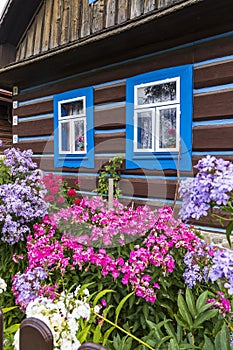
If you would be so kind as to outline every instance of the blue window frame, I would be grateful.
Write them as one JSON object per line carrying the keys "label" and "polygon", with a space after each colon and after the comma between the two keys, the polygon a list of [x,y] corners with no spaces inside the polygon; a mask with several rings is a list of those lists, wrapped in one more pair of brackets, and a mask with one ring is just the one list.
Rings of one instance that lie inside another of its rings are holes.
{"label": "blue window frame", "polygon": [[57,167],[64,167],[63,166],[75,168],[79,167],[94,168],[94,131],[93,108],[93,87],[89,87],[65,92],[54,96],[54,166]]}
{"label": "blue window frame", "polygon": [[89,0],[89,4],[91,4],[97,1],[98,0]]}
{"label": "blue window frame", "polygon": [[141,168],[162,170],[167,169],[178,169],[188,171],[192,169],[192,126],[193,90],[192,64],[150,72],[127,79],[126,86],[126,163],[127,169]]}

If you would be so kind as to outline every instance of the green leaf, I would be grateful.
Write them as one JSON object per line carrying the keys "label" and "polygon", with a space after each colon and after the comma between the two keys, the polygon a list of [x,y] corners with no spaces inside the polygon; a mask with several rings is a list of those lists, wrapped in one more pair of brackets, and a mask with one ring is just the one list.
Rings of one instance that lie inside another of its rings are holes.
{"label": "green leaf", "polygon": [[198,328],[200,326],[206,321],[216,316],[219,312],[217,309],[212,309],[214,310],[209,310],[206,312],[199,315],[196,319],[194,323],[194,328]]}
{"label": "green leaf", "polygon": [[110,335],[115,328],[114,326],[110,327],[103,335],[103,346],[105,346],[106,342],[108,339]]}
{"label": "green leaf", "polygon": [[189,310],[193,318],[196,316],[196,307],[194,297],[192,293],[190,288],[186,288],[186,302]]}
{"label": "green leaf", "polygon": [[85,342],[89,333],[91,326],[92,325],[89,325],[87,326],[83,329],[80,331],[78,331],[78,335],[77,337],[81,344]]}
{"label": "green leaf", "polygon": [[206,303],[208,299],[209,292],[207,291],[204,292],[199,296],[197,300],[196,305],[197,314],[201,313],[202,312],[201,308],[206,305]]}
{"label": "green leaf", "polygon": [[102,340],[101,326],[102,328],[101,324],[98,324],[95,329],[93,335],[93,342],[97,344],[100,344]]}
{"label": "green leaf", "polygon": [[180,293],[178,296],[178,304],[179,312],[184,321],[186,322],[190,330],[193,324],[193,320],[189,311],[186,303],[183,296]]}
{"label": "green leaf", "polygon": [[156,350],[159,350],[162,344],[171,339],[171,336],[166,336],[161,339],[156,347]]}
{"label": "green leaf", "polygon": [[214,344],[213,344],[209,338],[205,335],[204,334],[204,338],[205,340],[204,345],[202,349],[203,350],[215,350]]}
{"label": "green leaf", "polygon": [[93,302],[93,306],[97,306],[96,305],[98,302],[105,294],[113,292],[114,294],[115,292],[115,291],[110,289],[106,289],[104,290],[99,292],[96,296]]}
{"label": "green leaf", "polygon": [[233,220],[231,221],[230,221],[226,228],[226,237],[230,247],[231,247],[232,243],[231,245],[231,238],[230,240],[231,233],[233,230]]}
{"label": "green leaf", "polygon": [[116,309],[115,319],[115,323],[117,324],[120,312],[122,308],[127,300],[128,299],[135,293],[133,292],[130,293],[123,298],[119,304]]}

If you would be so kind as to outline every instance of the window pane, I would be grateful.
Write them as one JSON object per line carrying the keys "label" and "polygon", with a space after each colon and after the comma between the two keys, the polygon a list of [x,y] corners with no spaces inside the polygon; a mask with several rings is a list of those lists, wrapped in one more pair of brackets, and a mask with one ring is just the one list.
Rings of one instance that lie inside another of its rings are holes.
{"label": "window pane", "polygon": [[74,121],[75,139],[75,151],[85,151],[85,133],[84,120]]}
{"label": "window pane", "polygon": [[177,125],[177,109],[175,108],[168,108],[166,109],[160,109],[159,112],[159,148],[176,148],[177,146],[177,129],[176,131]]}
{"label": "window pane", "polygon": [[84,100],[82,99],[80,100],[78,100],[70,102],[66,102],[61,104],[61,116],[64,117],[75,115],[80,115],[84,113]]}
{"label": "window pane", "polygon": [[61,151],[64,152],[70,152],[70,123],[68,122],[64,123],[61,123]]}
{"label": "window pane", "polygon": [[175,101],[177,98],[176,85],[176,81],[172,81],[170,82],[159,84],[153,84],[142,87],[137,89],[137,100],[138,98],[137,104],[140,105],[149,104],[153,104],[171,101]]}
{"label": "window pane", "polygon": [[138,112],[137,115],[137,148],[140,149],[152,149],[152,113],[149,111],[146,111],[142,112]]}

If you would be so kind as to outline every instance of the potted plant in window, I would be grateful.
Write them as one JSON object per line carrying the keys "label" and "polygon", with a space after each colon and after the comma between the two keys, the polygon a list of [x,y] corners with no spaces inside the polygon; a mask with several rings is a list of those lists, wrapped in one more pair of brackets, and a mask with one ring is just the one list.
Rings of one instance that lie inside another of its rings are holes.
{"label": "potted plant in window", "polygon": [[78,151],[84,151],[84,136],[78,136],[76,142],[76,146]]}
{"label": "potted plant in window", "polygon": [[167,147],[170,148],[176,148],[176,133],[175,129],[171,128],[167,130],[168,136],[168,140],[166,144]]}

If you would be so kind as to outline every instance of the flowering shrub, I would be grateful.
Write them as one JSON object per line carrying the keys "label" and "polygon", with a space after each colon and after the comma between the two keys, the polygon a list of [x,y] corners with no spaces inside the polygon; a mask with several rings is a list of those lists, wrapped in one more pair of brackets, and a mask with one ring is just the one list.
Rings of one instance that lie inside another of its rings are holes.
{"label": "flowering shrub", "polygon": [[6,183],[0,185],[0,216],[1,240],[12,245],[20,241],[24,241],[25,237],[31,230],[34,223],[44,216],[47,212],[47,204],[44,199],[45,189],[41,181],[42,177],[42,173],[31,159],[32,153],[31,151],[21,151],[13,148],[5,150],[5,158],[3,162],[7,170],[8,177],[5,178]]}
{"label": "flowering shrub", "polygon": [[48,212],[55,212],[62,207],[66,207],[71,205],[75,203],[75,200],[77,200],[77,191],[79,188],[79,180],[76,180],[75,183],[76,188],[69,188],[68,184],[67,183],[62,177],[63,176],[55,176],[55,175],[51,173],[47,173],[42,179],[43,184],[44,184],[47,191],[47,192],[44,198],[47,203],[48,201],[49,205]]}

